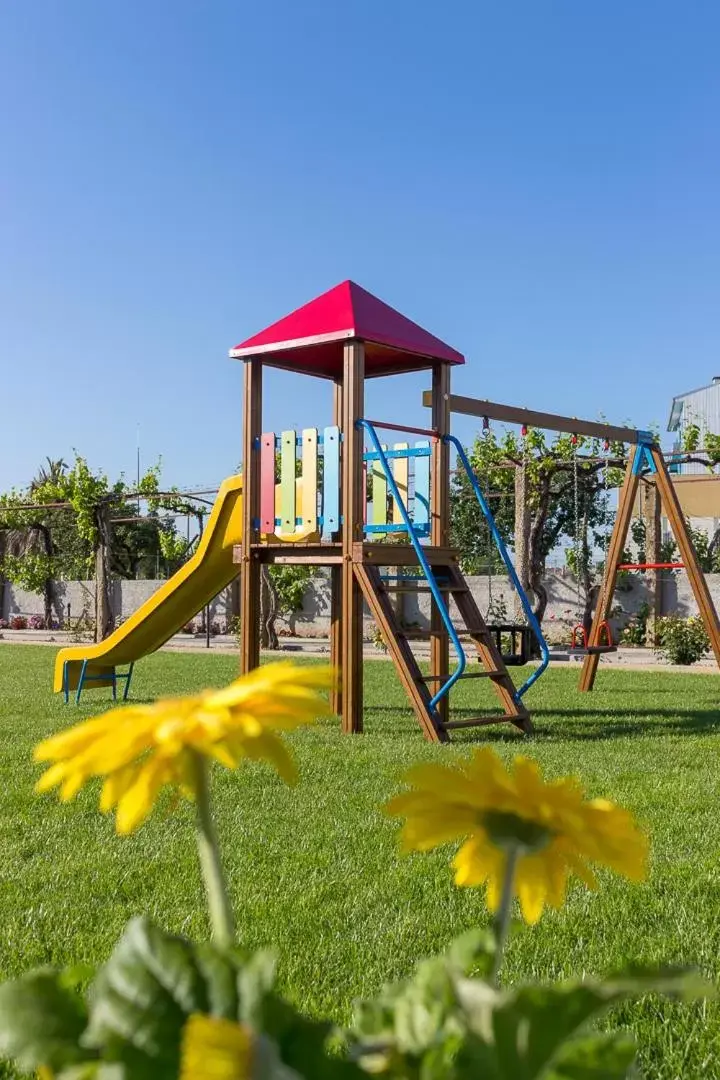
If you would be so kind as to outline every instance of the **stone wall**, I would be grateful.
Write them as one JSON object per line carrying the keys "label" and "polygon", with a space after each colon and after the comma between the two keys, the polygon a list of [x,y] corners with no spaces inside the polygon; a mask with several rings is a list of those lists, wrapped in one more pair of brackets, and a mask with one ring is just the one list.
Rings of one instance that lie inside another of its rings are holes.
{"label": "stone wall", "polygon": [[[330,623],[330,593],[327,573],[321,571],[309,584],[301,612],[278,622],[281,632],[302,636],[328,636]],[[545,583],[550,596],[544,626],[550,641],[554,625],[558,628],[558,639],[562,638],[564,627],[576,621],[581,609],[575,582],[569,572],[557,570],[549,572]],[[94,581],[84,582],[56,582],[55,587],[55,617],[58,625],[67,625],[68,615],[74,620],[86,609],[91,618],[94,612]],[[491,600],[496,611],[503,601],[509,620],[514,619],[515,598],[507,577],[469,577],[468,582],[481,611],[485,613]],[[126,618],[151,596],[164,582],[151,580],[114,581],[113,590],[113,611],[116,619]],[[665,574],[662,586],[661,611],[685,616],[698,613],[686,574]],[[632,573],[618,585],[614,603],[622,611],[614,618],[615,630],[619,629],[649,596],[647,580],[641,575]],[[15,614],[29,615],[44,613],[42,596],[19,590],[5,583],[0,618],[9,619]],[[402,613],[405,624],[426,628],[429,624],[430,601],[427,594],[412,596],[403,594]],[[233,615],[232,587],[228,587],[211,604],[211,620],[223,631]],[[720,610],[720,575],[708,575],[707,580],[716,605]],[[366,612],[366,636],[373,636],[373,624]],[[191,621],[200,630],[201,616],[197,615]]]}

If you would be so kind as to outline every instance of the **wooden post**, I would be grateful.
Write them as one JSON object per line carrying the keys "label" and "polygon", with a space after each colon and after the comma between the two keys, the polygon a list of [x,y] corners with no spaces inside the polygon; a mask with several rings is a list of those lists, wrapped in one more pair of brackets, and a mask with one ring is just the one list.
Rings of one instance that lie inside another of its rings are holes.
{"label": "wooden post", "polygon": [[364,416],[364,344],[358,341],[349,341],[344,347],[342,410],[343,419],[342,474],[342,502],[343,524],[342,530],[343,560],[341,571],[342,579],[341,659],[342,681],[341,691],[342,711],[342,730],[347,733],[360,733],[363,729],[363,597],[353,566],[353,543],[362,542],[365,492],[363,481],[363,436],[356,426],[356,421]]}
{"label": "wooden post", "polygon": [[95,642],[103,641],[112,631],[114,623],[111,598],[110,558],[111,540],[111,527],[109,507],[107,503],[101,503],[95,507],[95,513],[97,537],[95,551]]}
{"label": "wooden post", "polygon": [[[430,498],[430,541],[433,546],[448,547],[450,527],[449,482],[450,454],[448,445],[440,438],[435,440],[432,448]],[[441,435],[450,434],[450,365],[446,363],[434,363],[432,373],[432,429]],[[431,621],[431,672],[443,674],[449,672],[449,640],[436,604],[432,604]],[[449,715],[449,701],[447,693],[436,706],[440,722],[447,723]]]}
{"label": "wooden post", "polygon": [[[333,565],[330,569],[331,600],[330,643],[331,665],[336,673],[336,681],[330,696],[330,704],[333,711],[339,715],[342,711],[342,643],[342,567]],[[342,379],[336,379],[333,388],[333,424],[343,428],[343,386]]]}
{"label": "wooden post", "polygon": [[254,441],[261,435],[262,413],[262,359],[252,356],[244,365],[243,449],[242,559],[240,577],[240,670],[243,675],[259,666],[259,613],[260,591],[260,563],[254,556],[252,545],[260,539],[254,523],[259,519],[259,455],[254,449]]}
{"label": "wooden post", "polygon": [[697,603],[699,612],[705,626],[716,661],[720,666],[720,627],[716,610],[703,572],[700,567],[694,547],[690,538],[677,495],[660,448],[654,445],[650,451],[656,470],[656,483],[669,524],[676,542]]}
{"label": "wooden post", "polygon": [[[635,466],[636,459],[642,450],[634,445],[629,455],[623,486],[621,490],[618,509],[607,555],[604,577],[592,623],[588,643],[590,647],[600,644],[601,625],[609,616],[615,589],[618,566],[621,562],[636,499],[639,479]],[[589,691],[593,688],[600,656],[596,653],[586,655],[583,664],[579,687],[580,691]]]}

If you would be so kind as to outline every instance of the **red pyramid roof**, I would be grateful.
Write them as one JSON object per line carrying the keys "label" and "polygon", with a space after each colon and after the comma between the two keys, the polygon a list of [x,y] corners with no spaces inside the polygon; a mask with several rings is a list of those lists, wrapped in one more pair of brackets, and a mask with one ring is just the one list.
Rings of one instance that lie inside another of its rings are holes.
{"label": "red pyramid roof", "polygon": [[368,376],[403,372],[426,367],[434,360],[463,365],[464,356],[350,280],[346,280],[243,342],[230,351],[231,358],[243,358],[261,355],[268,364],[329,377],[342,373],[343,345],[347,340],[360,339],[366,343],[366,372]]}

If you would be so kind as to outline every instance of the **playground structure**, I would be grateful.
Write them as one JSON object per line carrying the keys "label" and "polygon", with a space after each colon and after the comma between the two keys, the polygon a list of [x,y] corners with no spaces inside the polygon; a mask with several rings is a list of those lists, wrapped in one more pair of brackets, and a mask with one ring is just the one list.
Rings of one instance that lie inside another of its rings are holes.
{"label": "playground structure", "polygon": [[[362,625],[363,600],[375,619],[426,738],[446,742],[451,730],[507,721],[528,732],[532,722],[521,698],[547,665],[549,656],[540,630],[462,447],[450,433],[450,368],[465,362],[461,354],[348,280],[235,347],[229,355],[244,361],[244,480],[242,538],[235,555],[240,571],[241,670],[250,672],[259,662],[260,567],[264,564],[295,564],[330,567],[332,588],[331,657],[341,679],[333,703],[346,733],[363,730]],[[449,545],[450,448],[453,444],[467,473],[543,655],[542,665],[516,690],[507,667],[527,658],[525,628],[507,627],[510,639],[519,628],[520,650],[500,651],[506,628],[487,626],[460,571],[457,554]],[[278,434],[262,430],[262,378],[265,365],[326,379],[332,385],[333,427]],[[364,414],[365,379],[423,370],[432,371],[430,428],[369,420]],[[462,679],[488,678],[503,711],[455,720],[449,714],[449,691]],[[429,631],[405,628],[401,623],[390,598],[402,592],[428,593],[433,604]],[[429,638],[431,675],[424,675],[410,645],[417,637]],[[384,446],[377,432],[387,430],[417,437],[415,442]],[[475,651],[481,666],[468,670],[467,641]],[[450,608],[451,599],[463,626],[456,628]],[[280,462],[280,501],[278,506],[276,478],[278,454]],[[302,498],[294,479],[301,468]]]}
{"label": "playground structure", "polygon": [[[261,566],[296,564],[331,569],[331,660],[340,677],[332,702],[347,733],[363,731],[363,602],[374,617],[426,739],[445,742],[453,730],[503,722],[529,733],[532,723],[523,698],[549,664],[549,650],[466,453],[450,430],[452,412],[510,423],[622,442],[632,446],[606,562],[605,577],[589,635],[576,644],[584,657],[580,689],[592,689],[600,653],[613,650],[607,619],[641,474],[653,473],[716,657],[720,663],[720,628],[659,446],[649,432],[547,414],[450,394],[451,368],[465,363],[461,354],[352,282],[347,280],[239,345],[229,355],[244,362],[243,473],[223,482],[199,548],[191,559],[115,632],[99,644],[61,650],[57,657],[54,688],[79,699],[83,689],[123,685],[126,700],[135,661],[160,647],[236,576],[240,576],[240,665],[244,673],[259,665]],[[465,471],[525,616],[522,623],[487,624],[470,592],[449,539],[450,450],[455,449],[457,469]],[[332,425],[278,433],[262,430],[262,384],[265,365],[322,378],[331,385]],[[429,428],[369,419],[364,415],[365,379],[425,370],[431,371],[432,387],[422,398],[432,415]],[[488,679],[501,711],[454,719],[449,710],[451,688],[465,679]],[[428,593],[432,606],[428,631],[404,626],[392,598],[405,593]],[[410,643],[419,637],[430,640],[430,674],[423,673]],[[507,669],[525,664],[534,651],[541,661],[517,689]],[[406,438],[387,446],[378,433],[389,430]],[[480,664],[469,667],[468,645]]]}

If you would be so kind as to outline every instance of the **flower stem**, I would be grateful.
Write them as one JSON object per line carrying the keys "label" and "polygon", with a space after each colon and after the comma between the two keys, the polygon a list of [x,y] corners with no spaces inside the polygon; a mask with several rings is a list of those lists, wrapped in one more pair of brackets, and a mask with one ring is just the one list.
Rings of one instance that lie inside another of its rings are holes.
{"label": "flower stem", "polygon": [[196,836],[200,865],[207,898],[212,934],[217,943],[223,947],[229,947],[235,943],[234,919],[228,895],[226,882],[221,863],[218,838],[211,810],[208,771],[207,763],[201,755],[195,753],[196,827]]}
{"label": "flower stem", "polygon": [[495,926],[496,949],[492,975],[492,983],[497,986],[499,973],[503,958],[508,935],[514,889],[514,882],[518,858],[518,849],[517,845],[511,845],[507,851],[505,870],[500,905],[496,917]]}

